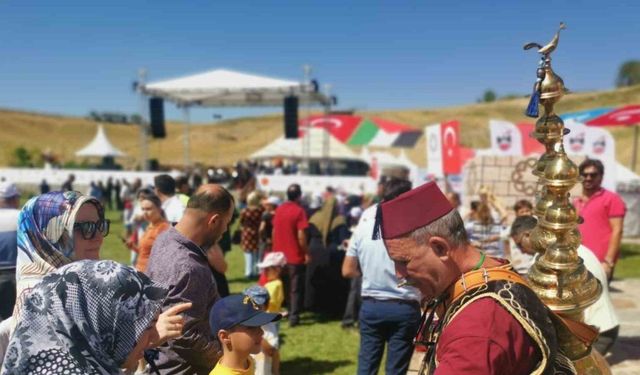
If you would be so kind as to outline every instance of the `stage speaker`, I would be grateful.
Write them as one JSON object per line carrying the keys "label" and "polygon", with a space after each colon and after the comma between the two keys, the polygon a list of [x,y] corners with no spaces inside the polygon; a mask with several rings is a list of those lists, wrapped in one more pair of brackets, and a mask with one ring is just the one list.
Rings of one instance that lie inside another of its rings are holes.
{"label": "stage speaker", "polygon": [[151,133],[153,138],[166,138],[166,133],[164,117],[164,113],[163,98],[153,97],[149,99],[150,119]]}
{"label": "stage speaker", "polygon": [[286,139],[294,139],[298,138],[298,98],[295,96],[288,96],[284,98],[284,114],[285,136]]}

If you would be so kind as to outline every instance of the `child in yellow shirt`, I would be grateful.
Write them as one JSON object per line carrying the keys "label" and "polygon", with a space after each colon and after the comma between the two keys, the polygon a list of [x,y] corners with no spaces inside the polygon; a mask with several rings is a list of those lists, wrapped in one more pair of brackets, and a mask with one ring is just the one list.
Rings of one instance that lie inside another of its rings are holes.
{"label": "child in yellow shirt", "polygon": [[267,281],[264,287],[268,290],[270,299],[266,311],[272,313],[280,313],[284,299],[284,290],[281,278],[282,269],[286,264],[286,260],[284,253],[275,251],[265,256],[262,262],[258,263],[258,268],[264,271]]}
{"label": "child in yellow shirt", "polygon": [[261,310],[259,305],[250,297],[241,295],[232,295],[217,301],[211,310],[210,321],[212,332],[219,340],[223,349],[223,355],[209,375],[254,375],[254,364],[249,355],[259,353],[261,349],[263,332],[261,326],[279,320],[282,316],[278,314],[267,313]]}
{"label": "child in yellow shirt", "polygon": [[[258,266],[265,274],[267,281],[264,287],[250,287],[245,293],[251,289],[255,289],[253,294],[259,295],[261,289],[268,293],[265,298],[263,298],[265,306],[267,312],[274,313],[280,313],[284,299],[284,290],[282,281],[280,277],[283,268],[286,264],[286,259],[283,253],[275,251],[266,255],[263,260]],[[279,336],[279,323],[274,322],[264,326],[263,351],[261,358],[265,362],[261,368],[257,368],[256,375],[280,375]]]}

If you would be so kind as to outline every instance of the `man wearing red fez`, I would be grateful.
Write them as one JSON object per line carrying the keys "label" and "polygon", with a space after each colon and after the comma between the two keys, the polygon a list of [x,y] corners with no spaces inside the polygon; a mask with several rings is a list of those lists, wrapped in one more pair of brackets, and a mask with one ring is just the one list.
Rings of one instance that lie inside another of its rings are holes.
{"label": "man wearing red fez", "polygon": [[423,367],[428,374],[520,374],[575,373],[573,365],[559,350],[556,333],[550,312],[537,296],[515,272],[507,261],[489,257],[469,243],[462,219],[434,182],[421,186],[381,205],[378,212],[374,238],[381,235],[391,258],[394,262],[399,284],[416,286],[429,303],[425,312],[419,337],[428,348]]}

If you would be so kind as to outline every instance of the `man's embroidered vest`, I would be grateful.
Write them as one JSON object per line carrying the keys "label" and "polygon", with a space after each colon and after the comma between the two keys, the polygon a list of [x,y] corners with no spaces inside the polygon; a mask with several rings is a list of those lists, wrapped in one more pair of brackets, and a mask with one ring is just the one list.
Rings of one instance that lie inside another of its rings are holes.
{"label": "man's embroidered vest", "polygon": [[[531,374],[555,374],[559,375],[570,374],[576,374],[576,370],[571,362],[559,349],[555,327],[550,317],[550,313],[546,307],[538,298],[532,290],[525,286],[511,281],[498,280],[492,281],[468,292],[454,302],[446,311],[438,330],[430,334],[430,341],[437,343],[440,334],[455,317],[465,308],[480,298],[493,298],[515,318],[529,335],[541,353],[541,360],[534,367]],[[432,375],[438,365],[435,354],[437,347],[431,353],[427,373]]]}

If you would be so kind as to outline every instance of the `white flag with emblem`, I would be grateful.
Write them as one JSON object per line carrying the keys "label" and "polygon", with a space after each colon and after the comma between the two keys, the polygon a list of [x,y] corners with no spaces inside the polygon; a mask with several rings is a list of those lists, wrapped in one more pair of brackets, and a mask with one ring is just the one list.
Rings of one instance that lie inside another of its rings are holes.
{"label": "white flag with emblem", "polygon": [[522,136],[520,131],[516,125],[510,122],[501,120],[490,120],[489,125],[490,125],[491,149],[493,155],[504,156],[520,156],[523,154],[522,145]]}
{"label": "white flag with emblem", "polygon": [[427,152],[428,170],[429,174],[439,178],[444,176],[443,169],[441,126],[440,124],[436,124],[425,127],[425,132]]}

